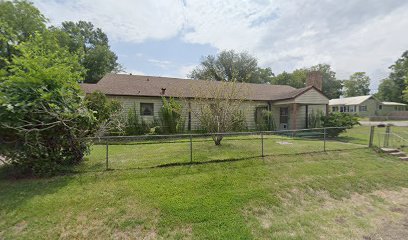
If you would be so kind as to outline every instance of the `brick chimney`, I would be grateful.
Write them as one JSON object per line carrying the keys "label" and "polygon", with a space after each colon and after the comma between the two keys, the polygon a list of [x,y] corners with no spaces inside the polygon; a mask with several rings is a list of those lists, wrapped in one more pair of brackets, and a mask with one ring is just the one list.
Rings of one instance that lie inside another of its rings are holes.
{"label": "brick chimney", "polygon": [[319,71],[311,71],[307,73],[306,86],[313,86],[321,91],[322,91],[323,77],[322,73]]}

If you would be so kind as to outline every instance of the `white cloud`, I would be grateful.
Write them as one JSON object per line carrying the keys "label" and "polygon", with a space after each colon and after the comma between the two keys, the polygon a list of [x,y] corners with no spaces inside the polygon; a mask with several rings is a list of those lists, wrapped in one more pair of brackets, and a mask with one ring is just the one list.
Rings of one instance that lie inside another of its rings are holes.
{"label": "white cloud", "polygon": [[192,65],[184,65],[180,67],[179,66],[178,73],[179,77],[183,78],[187,78],[187,75],[191,73],[191,71],[198,65],[194,64],[190,64]]}
{"label": "white cloud", "polygon": [[148,39],[163,39],[173,37],[182,29],[184,21],[183,16],[183,3],[179,1],[158,0],[152,1],[112,0],[72,0],[67,1],[53,0],[35,0],[34,2],[49,19],[54,24],[58,24],[63,21],[70,20],[75,21],[84,20],[93,22],[97,27],[101,27],[104,31],[108,33],[110,38],[114,40],[128,42],[142,42]]}
{"label": "white cloud", "polygon": [[[340,77],[345,78],[351,73],[357,71],[367,71],[373,79],[372,87],[377,88],[379,79],[387,75],[387,68],[407,49],[408,35],[408,1],[394,0],[348,0],[340,1],[302,0],[266,0],[244,1],[229,0],[221,1],[213,0],[159,1],[103,0],[79,0],[71,1],[49,0],[34,0],[35,3],[54,24],[66,20],[88,20],[103,28],[112,40],[138,43],[152,39],[160,40],[178,37],[189,43],[209,44],[218,49],[235,49],[241,51],[245,50],[255,55],[263,66],[271,66],[275,72],[290,71],[298,67],[303,67],[324,62],[332,64]],[[159,60],[150,63],[163,68],[178,66],[165,61]],[[188,72],[185,67],[179,71]]]}
{"label": "white cloud", "polygon": [[174,64],[171,61],[165,60],[152,59],[148,59],[147,61],[153,64],[158,67],[162,68],[163,69],[167,69],[172,65]]}

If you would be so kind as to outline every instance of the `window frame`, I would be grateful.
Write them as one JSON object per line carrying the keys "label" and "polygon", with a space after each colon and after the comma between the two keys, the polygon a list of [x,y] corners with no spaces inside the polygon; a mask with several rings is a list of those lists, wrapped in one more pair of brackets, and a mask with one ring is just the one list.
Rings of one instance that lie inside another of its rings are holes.
{"label": "window frame", "polygon": [[[154,116],[154,103],[152,103],[140,102],[140,116]],[[144,110],[146,106],[151,106],[151,113],[149,114],[145,114],[145,111]]]}
{"label": "window frame", "polygon": [[[280,124],[288,124],[289,122],[289,107],[280,107],[280,108],[279,112],[280,110],[279,118]],[[286,121],[282,121],[282,119],[285,119],[286,117]],[[287,114],[282,114],[282,113],[286,113]]]}

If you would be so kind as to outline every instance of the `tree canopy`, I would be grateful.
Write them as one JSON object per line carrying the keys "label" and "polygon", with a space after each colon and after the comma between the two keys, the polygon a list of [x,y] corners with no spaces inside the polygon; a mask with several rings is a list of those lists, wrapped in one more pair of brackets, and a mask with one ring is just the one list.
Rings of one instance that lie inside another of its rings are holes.
{"label": "tree canopy", "polygon": [[4,68],[7,64],[6,62],[10,62],[13,55],[17,54],[16,46],[21,43],[26,41],[37,32],[43,32],[46,28],[46,19],[42,13],[28,1],[8,1],[0,0],[0,68]]}
{"label": "tree canopy", "polygon": [[353,74],[352,74],[349,79],[344,81],[344,89],[345,87],[344,96],[347,97],[360,96],[364,95],[368,95],[370,91],[369,84],[370,86],[370,79],[366,74],[365,72],[357,72]]}
{"label": "tree canopy", "polygon": [[224,50],[216,56],[210,55],[203,57],[199,66],[198,66],[189,74],[189,78],[206,80],[227,81],[231,82],[232,81],[254,83],[268,83],[273,75],[271,68],[260,68],[258,65],[257,59],[245,52],[238,53],[233,50],[228,51]]}
{"label": "tree canopy", "polygon": [[[408,51],[405,51],[399,59],[392,65],[389,68],[391,71],[388,78],[384,79],[379,86],[378,92],[376,95],[378,98],[384,101],[407,102],[408,98],[408,67]],[[403,97],[405,93],[405,98]]]}
{"label": "tree canopy", "polygon": [[76,23],[70,21],[68,22],[63,22],[61,29],[64,32],[70,37],[70,41],[67,43],[71,51],[77,51],[81,50],[84,54],[81,63],[86,70],[85,82],[95,83],[101,79],[107,73],[120,71],[121,67],[118,63],[116,54],[110,50],[110,48],[107,35],[99,28],[95,29],[93,24],[90,22],[80,21]]}

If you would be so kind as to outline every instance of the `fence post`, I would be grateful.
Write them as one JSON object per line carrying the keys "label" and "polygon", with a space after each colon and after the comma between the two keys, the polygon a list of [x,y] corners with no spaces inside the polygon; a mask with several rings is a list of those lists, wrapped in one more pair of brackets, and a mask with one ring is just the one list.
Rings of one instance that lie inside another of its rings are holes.
{"label": "fence post", "polygon": [[390,127],[391,126],[387,125],[386,128],[384,140],[384,147],[388,147],[389,145],[390,128]]}
{"label": "fence post", "polygon": [[190,134],[190,162],[194,161],[193,160],[193,153],[192,138],[192,134]]}
{"label": "fence post", "polygon": [[324,147],[323,145],[324,149],[324,152],[326,152],[326,128],[324,128]]}
{"label": "fence post", "polygon": [[109,157],[108,151],[109,153],[109,144],[110,143],[106,142],[106,170],[109,170],[109,158],[108,155]]}
{"label": "fence post", "polygon": [[264,157],[264,145],[263,132],[261,132],[261,143],[262,157]]}
{"label": "fence post", "polygon": [[373,145],[374,134],[375,126],[371,126],[370,129],[370,134],[369,143],[368,147],[370,147],[370,149]]}

